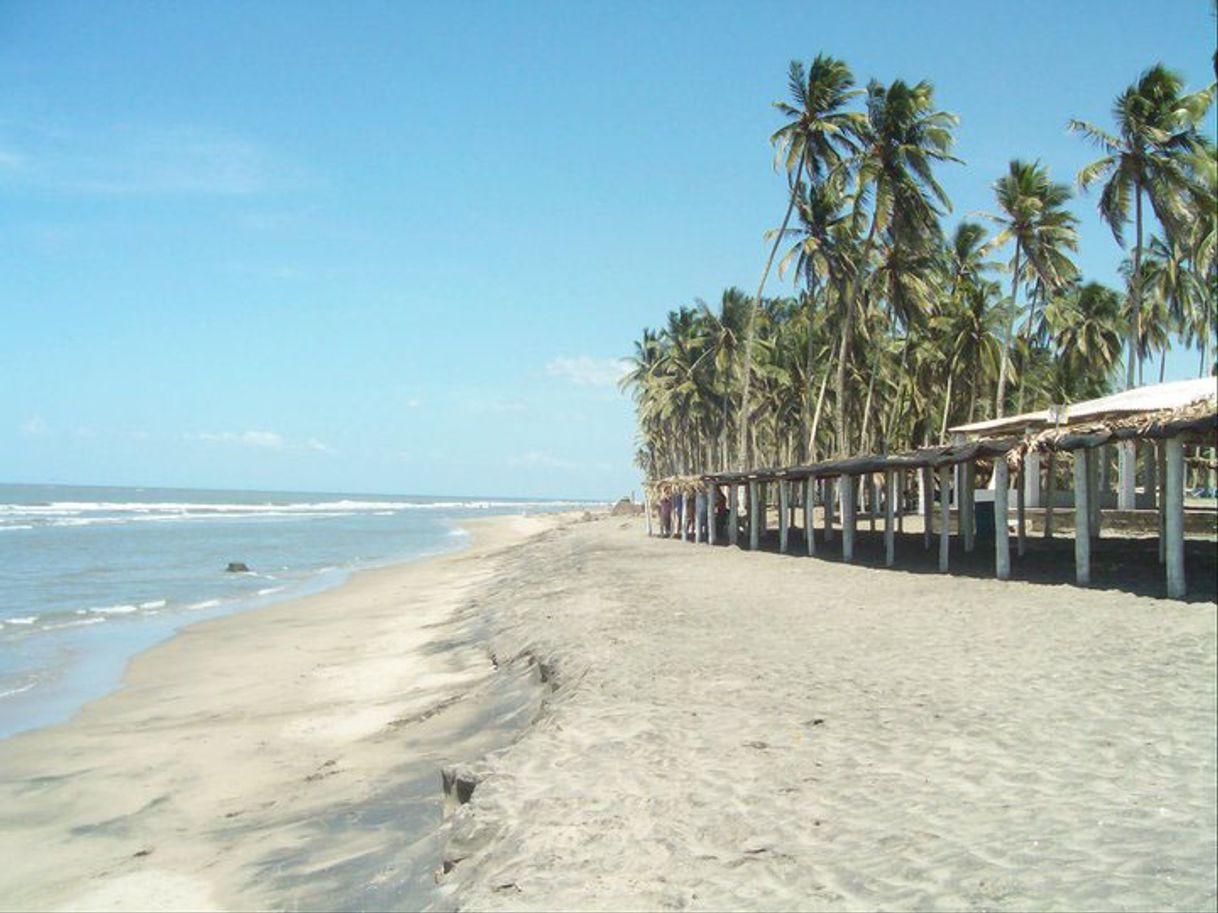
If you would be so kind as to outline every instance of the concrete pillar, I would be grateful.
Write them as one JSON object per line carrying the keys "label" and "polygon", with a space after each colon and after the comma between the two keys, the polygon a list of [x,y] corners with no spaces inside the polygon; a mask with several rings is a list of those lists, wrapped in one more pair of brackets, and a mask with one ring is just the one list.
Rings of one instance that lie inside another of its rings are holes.
{"label": "concrete pillar", "polygon": [[1019,465],[1016,484],[1017,500],[1017,550],[1020,557],[1024,556],[1026,549],[1026,488],[1025,484],[1026,468],[1024,460],[1021,456]]}
{"label": "concrete pillar", "polygon": [[849,477],[843,476],[841,480],[842,506],[842,553],[844,562],[851,562],[853,558],[853,551],[855,534],[856,514],[855,502],[857,477]]}
{"label": "concrete pillar", "polygon": [[1159,562],[1163,565],[1166,561],[1166,507],[1167,503],[1166,488],[1166,450],[1164,441],[1158,441],[1156,446],[1157,482],[1158,482],[1157,499],[1158,528],[1159,532]]}
{"label": "concrete pillar", "polygon": [[870,492],[870,531],[874,532],[877,527],[877,521],[879,510],[879,495],[878,482],[875,473],[869,473],[868,476]]}
{"label": "concrete pillar", "polygon": [[1182,437],[1175,437],[1165,441],[1165,538],[1167,594],[1171,598],[1183,598],[1187,591],[1185,572],[1183,524],[1184,508],[1184,466]]}
{"label": "concrete pillar", "polygon": [[806,543],[807,555],[814,555],[816,550],[815,541],[814,516],[816,481],[814,477],[810,477],[805,481],[804,494],[804,510]]}
{"label": "concrete pillar", "polygon": [[1088,521],[1090,534],[1093,539],[1098,539],[1100,535],[1102,517],[1101,512],[1099,474],[1100,459],[1102,455],[1099,448],[1094,448],[1087,455],[1088,502],[1089,508]]}
{"label": "concrete pillar", "polygon": [[1031,451],[1026,454],[1023,466],[1024,485],[1023,485],[1025,505],[1030,508],[1042,508],[1041,461],[1041,454],[1037,451]]}
{"label": "concrete pillar", "polygon": [[1091,544],[1090,527],[1091,512],[1089,502],[1091,490],[1088,451],[1084,448],[1079,448],[1073,451],[1073,465],[1075,508],[1075,542],[1076,582],[1080,585],[1090,585],[1090,548]]}
{"label": "concrete pillar", "polygon": [[749,526],[749,548],[756,551],[759,547],[759,541],[760,535],[758,485],[757,481],[749,481],[749,512],[748,516]]}
{"label": "concrete pillar", "polygon": [[777,482],[779,493],[779,537],[780,553],[786,554],[788,545],[789,525],[789,480],[782,479]]}
{"label": "concrete pillar", "polygon": [[694,543],[701,543],[702,539],[702,529],[700,515],[698,505],[700,501],[705,504],[706,494],[699,490],[695,492],[694,496],[695,500],[694,519]]}
{"label": "concrete pillar", "polygon": [[1121,441],[1118,445],[1118,508],[1122,510],[1133,510],[1136,505],[1136,441]]}
{"label": "concrete pillar", "polygon": [[728,519],[727,538],[730,545],[735,546],[738,541],[738,523],[739,515],[738,494],[739,486],[733,483],[727,486],[728,512]]}
{"label": "concrete pillar", "polygon": [[1161,475],[1159,462],[1159,450],[1155,441],[1147,441],[1144,450],[1144,457],[1146,476],[1145,490],[1149,497],[1151,505],[1156,508],[1159,506],[1159,482]]}
{"label": "concrete pillar", "polygon": [[766,482],[761,481],[757,482],[758,500],[758,514],[759,534],[764,535],[768,527],[768,486]]}
{"label": "concrete pillar", "polygon": [[714,485],[708,486],[707,501],[707,515],[708,519],[707,523],[708,543],[712,546],[716,544],[716,525],[717,517],[716,504],[717,500],[718,486]]}
{"label": "concrete pillar", "polygon": [[645,514],[645,526],[647,538],[653,536],[651,508],[651,499],[648,491],[644,488]]}
{"label": "concrete pillar", "polygon": [[974,551],[975,545],[975,515],[975,463],[971,460],[961,464],[961,478],[960,509],[958,515],[958,522],[963,540],[965,553],[970,553]]}
{"label": "concrete pillar", "polygon": [[903,533],[903,521],[905,513],[904,508],[904,497],[906,477],[904,469],[898,469],[896,473],[896,494],[895,492],[897,528],[898,532]]}
{"label": "concrete pillar", "polygon": [[1054,501],[1056,490],[1056,451],[1049,450],[1047,458],[1045,508],[1043,537],[1050,540],[1053,535],[1054,511]]}
{"label": "concrete pillar", "polygon": [[924,521],[924,549],[929,550],[931,546],[931,540],[933,532],[933,507],[934,499],[932,470],[930,466],[922,466],[920,470],[920,485],[922,497],[922,510]]}
{"label": "concrete pillar", "polygon": [[951,490],[952,466],[945,464],[938,468],[940,492],[939,569],[940,573],[947,573],[949,564],[950,524]]}
{"label": "concrete pillar", "polygon": [[840,479],[827,479],[823,481],[823,500],[825,515],[825,543],[832,542],[834,538],[834,504],[837,487]]}
{"label": "concrete pillar", "polygon": [[994,513],[995,535],[995,557],[996,577],[1002,581],[1010,578],[1010,551],[1008,521],[1009,468],[1004,457],[995,457],[994,466]]}
{"label": "concrete pillar", "polygon": [[895,558],[894,520],[896,495],[895,484],[895,472],[891,469],[887,469],[885,473],[885,496],[884,500],[885,512],[884,536],[885,542],[885,563],[887,567],[893,566]]}

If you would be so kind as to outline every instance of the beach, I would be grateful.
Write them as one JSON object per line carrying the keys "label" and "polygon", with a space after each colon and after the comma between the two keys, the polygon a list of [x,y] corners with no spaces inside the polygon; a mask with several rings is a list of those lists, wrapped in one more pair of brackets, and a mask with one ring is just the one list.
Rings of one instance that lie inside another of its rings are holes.
{"label": "beach", "polygon": [[[570,514],[480,521],[469,550],[362,573],[334,591],[192,626],[132,662],[122,690],[91,704],[71,722],[0,741],[0,905],[7,909],[1215,909],[1216,889],[1216,618],[1212,601],[1178,602],[1111,590],[909,572],[646,538],[640,518]],[[442,769],[466,785],[444,799]]]}
{"label": "beach", "polygon": [[1109,590],[889,570],[645,538],[639,522],[613,518],[536,538],[515,551],[484,598],[498,618],[494,649],[508,656],[527,648],[545,663],[550,690],[541,717],[523,738],[472,768],[479,785],[449,825],[445,903],[461,909],[914,909],[1211,910],[1217,905],[1215,607],[1212,599],[1185,603]]}
{"label": "beach", "polygon": [[493,749],[520,731],[537,710],[536,673],[527,666],[496,672],[469,606],[503,548],[557,521],[548,517],[469,520],[474,546],[457,553],[360,572],[338,589],[191,626],[130,662],[121,689],[89,704],[68,723],[25,733],[0,742],[0,902],[3,909],[149,910],[413,908],[430,902],[440,850],[434,834],[442,808],[439,771],[444,764]]}

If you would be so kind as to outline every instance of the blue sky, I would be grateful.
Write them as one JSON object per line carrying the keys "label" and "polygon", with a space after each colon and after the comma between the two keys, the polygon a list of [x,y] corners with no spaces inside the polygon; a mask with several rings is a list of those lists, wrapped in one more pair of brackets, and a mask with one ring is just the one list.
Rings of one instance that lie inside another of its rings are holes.
{"label": "blue sky", "polygon": [[[968,164],[940,171],[958,216],[993,207],[990,186],[1012,157],[1039,158],[1067,182],[1095,153],[1064,129],[1071,115],[1108,124],[1112,98],[1150,64],[1162,60],[1196,89],[1210,81],[1215,28],[1209,1],[977,4],[893,1],[857,3],[0,3],[0,481],[611,498],[637,489],[631,404],[614,387],[615,360],[669,309],[734,285],[754,288],[766,254],[761,234],[781,220],[785,187],[768,146],[789,60],[826,52],[847,60],[859,79],[930,79],[942,107],[961,116],[958,153]],[[1082,223],[1081,265],[1087,276],[1113,282],[1120,252],[1086,196],[1074,202]],[[1170,357],[1168,378],[1194,375],[1196,356]]]}

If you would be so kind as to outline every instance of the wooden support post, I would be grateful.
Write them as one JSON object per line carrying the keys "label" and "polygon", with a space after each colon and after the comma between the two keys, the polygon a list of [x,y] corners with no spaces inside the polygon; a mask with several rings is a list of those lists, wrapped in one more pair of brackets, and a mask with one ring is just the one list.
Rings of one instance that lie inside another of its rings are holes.
{"label": "wooden support post", "polygon": [[923,500],[922,510],[924,522],[924,549],[929,550],[931,545],[931,540],[933,532],[933,507],[934,499],[932,470],[930,466],[922,466],[920,470],[920,475]]}
{"label": "wooden support post", "polygon": [[897,489],[896,494],[896,511],[897,531],[903,533],[903,521],[905,513],[904,506],[904,499],[906,476],[904,469],[898,469],[896,475],[897,481],[896,485]]}
{"label": "wooden support post", "polygon": [[1160,502],[1159,496],[1161,475],[1159,461],[1159,448],[1155,441],[1146,441],[1144,456],[1146,475],[1145,491],[1149,498],[1151,506],[1157,508]]}
{"label": "wooden support post", "polygon": [[708,543],[712,546],[716,544],[716,525],[717,515],[716,506],[718,490],[717,486],[712,484],[708,486],[707,499],[707,525]]}
{"label": "wooden support post", "polygon": [[870,492],[870,531],[874,532],[877,527],[877,516],[879,512],[878,483],[875,473],[869,473],[868,476]]}
{"label": "wooden support post", "polygon": [[1090,535],[1094,539],[1099,539],[1101,527],[1101,510],[1099,474],[1099,465],[1102,455],[1102,449],[1098,447],[1091,450],[1087,455],[1088,478],[1089,482],[1088,491],[1089,514],[1088,518]]}
{"label": "wooden support post", "polygon": [[701,513],[698,508],[700,502],[705,506],[705,494],[700,490],[696,490],[694,494],[695,503],[694,518],[694,543],[701,543],[702,539],[702,534]]}
{"label": "wooden support post", "polygon": [[1121,441],[1118,445],[1118,508],[1122,510],[1133,510],[1136,506],[1136,441]]}
{"label": "wooden support post", "polygon": [[728,517],[727,538],[730,545],[735,546],[738,541],[738,527],[739,513],[738,496],[739,486],[733,482],[727,486],[728,510]]}
{"label": "wooden support post", "polygon": [[974,551],[975,545],[975,463],[971,459],[962,465],[962,488],[959,502],[961,506],[958,515],[958,521],[963,540],[965,553],[970,553]]}
{"label": "wooden support post", "polygon": [[761,509],[758,496],[758,482],[752,481],[748,482],[749,489],[749,549],[754,550],[759,549],[760,527],[758,514]]}
{"label": "wooden support post", "polygon": [[994,460],[994,481],[995,566],[997,579],[1009,580],[1010,572],[1010,549],[1008,524],[1009,468],[1004,456],[996,456]]}
{"label": "wooden support post", "polygon": [[651,504],[649,493],[645,487],[644,489],[645,519],[645,528],[647,537],[652,537],[653,533],[652,525]]}
{"label": "wooden support post", "polygon": [[1166,561],[1166,477],[1166,450],[1164,441],[1159,441],[1156,445],[1157,483],[1158,481],[1157,502],[1158,525],[1159,535],[1159,562],[1163,565]]}
{"label": "wooden support post", "polygon": [[1037,450],[1026,453],[1023,461],[1021,473],[1023,480],[1023,487],[1026,507],[1039,508],[1043,506],[1042,495],[1041,470],[1041,455]]}
{"label": "wooden support post", "polygon": [[1091,539],[1089,527],[1091,514],[1089,502],[1090,488],[1089,454],[1085,448],[1079,448],[1072,451],[1074,462],[1073,467],[1075,506],[1075,541],[1076,583],[1086,586],[1090,584],[1090,553]]}
{"label": "wooden support post", "polygon": [[[691,491],[687,492],[683,502],[685,510],[684,527],[682,532],[682,536],[685,541],[692,541],[697,530],[696,493]],[[690,530],[692,524],[693,531]],[[690,523],[691,518],[694,521]]]}
{"label": "wooden support post", "polygon": [[894,498],[896,494],[895,487],[895,472],[891,469],[887,469],[885,475],[885,495],[884,499],[885,515],[884,537],[885,541],[885,563],[887,567],[893,566],[895,559],[894,517],[895,509]]}
{"label": "wooden support post", "polygon": [[940,490],[939,572],[947,573],[949,565],[951,486],[952,466],[945,464],[939,467],[938,471]]}
{"label": "wooden support post", "polygon": [[1045,539],[1051,539],[1053,535],[1054,513],[1054,501],[1056,490],[1056,452],[1050,449],[1047,459],[1047,474],[1045,490],[1044,526],[1043,535]]}
{"label": "wooden support post", "polygon": [[1025,477],[1026,467],[1024,458],[1021,454],[1018,470],[1016,483],[1017,517],[1017,552],[1020,557],[1025,556],[1026,546],[1026,500]]}
{"label": "wooden support post", "polygon": [[842,507],[842,553],[844,562],[851,562],[853,558],[853,553],[856,513],[855,504],[857,477],[844,475],[841,479]]}
{"label": "wooden support post", "polygon": [[809,477],[805,482],[804,501],[805,530],[807,554],[811,556],[815,554],[815,535],[814,524],[815,490],[816,486],[814,477]]}
{"label": "wooden support post", "polygon": [[837,487],[841,479],[837,478],[823,480],[823,498],[825,517],[825,539],[826,543],[832,542],[834,538],[834,505]]}
{"label": "wooden support post", "polygon": [[1167,594],[1171,598],[1183,598],[1187,591],[1185,572],[1183,524],[1184,508],[1184,467],[1182,438],[1175,437],[1165,440],[1165,526]]}
{"label": "wooden support post", "polygon": [[784,554],[787,552],[789,528],[789,482],[785,479],[778,480],[779,498],[779,551]]}
{"label": "wooden support post", "polygon": [[759,502],[759,509],[758,513],[759,527],[760,534],[764,535],[768,528],[768,483],[758,481]]}

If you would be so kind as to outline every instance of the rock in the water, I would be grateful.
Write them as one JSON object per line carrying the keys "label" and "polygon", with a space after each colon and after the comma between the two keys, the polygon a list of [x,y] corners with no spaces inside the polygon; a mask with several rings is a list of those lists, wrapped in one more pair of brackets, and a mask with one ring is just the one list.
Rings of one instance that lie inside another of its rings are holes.
{"label": "rock in the water", "polygon": [[232,573],[242,573],[249,572],[249,567],[243,562],[229,562],[225,571]]}

